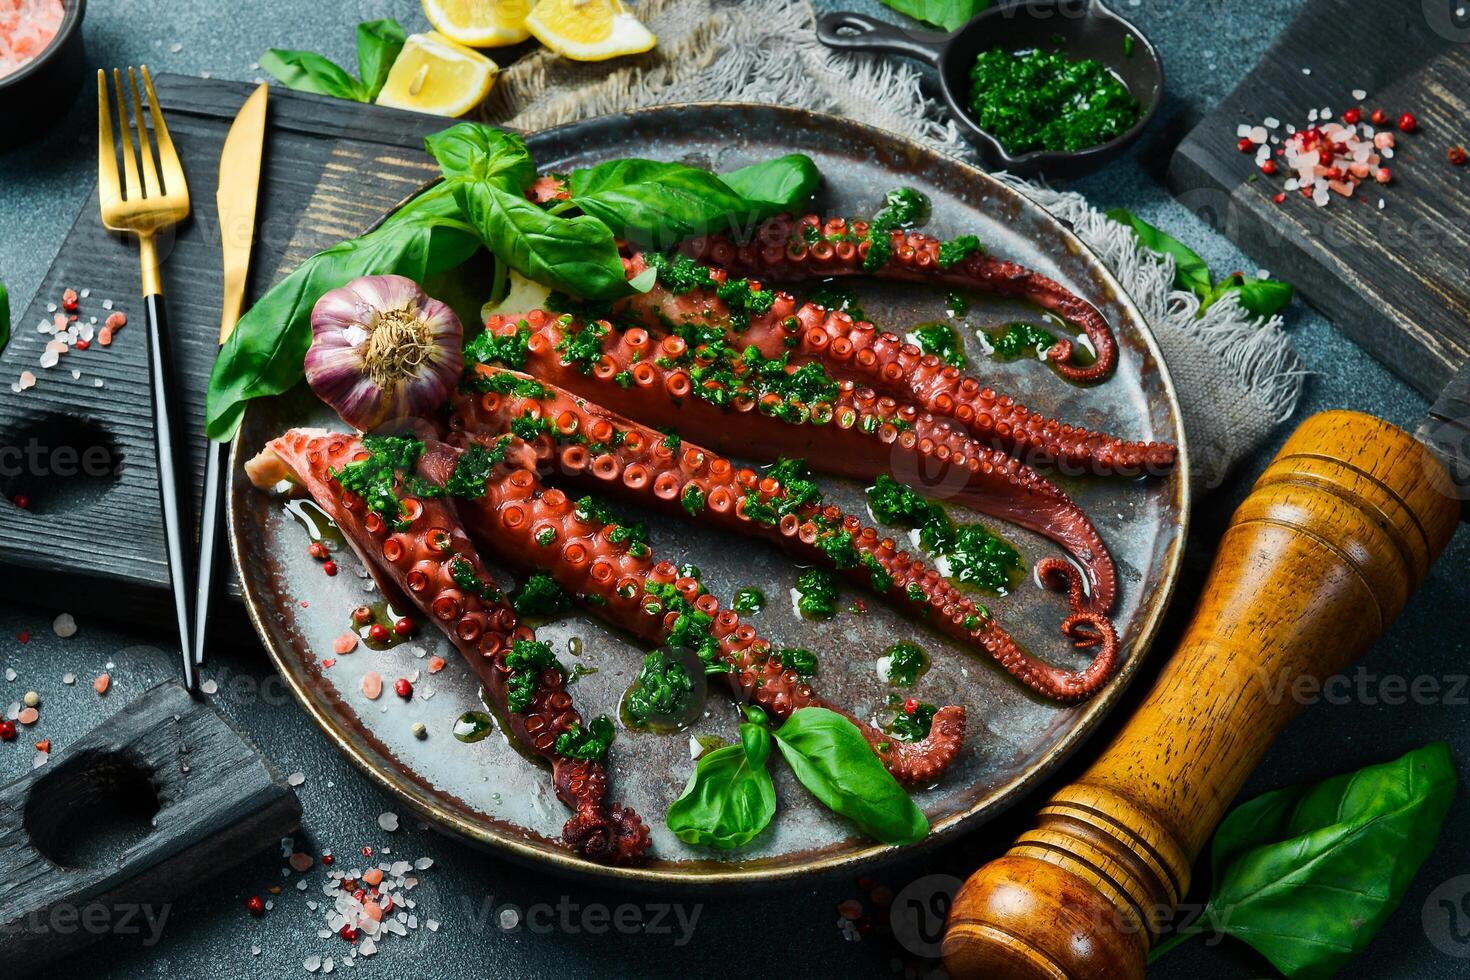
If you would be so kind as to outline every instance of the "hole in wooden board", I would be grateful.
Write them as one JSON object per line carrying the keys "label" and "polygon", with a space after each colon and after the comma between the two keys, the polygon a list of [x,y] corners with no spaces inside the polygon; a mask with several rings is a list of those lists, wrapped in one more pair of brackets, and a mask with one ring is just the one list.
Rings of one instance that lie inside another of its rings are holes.
{"label": "hole in wooden board", "polygon": [[35,514],[60,513],[79,510],[95,505],[118,482],[122,461],[114,439],[97,421],[86,417],[47,413],[21,420],[0,438],[0,491],[11,504],[23,497],[26,509]]}
{"label": "hole in wooden board", "polygon": [[161,804],[148,772],[133,760],[120,753],[98,751],[80,754],[43,775],[32,788],[25,805],[24,825],[36,849],[55,864],[68,868],[104,867],[113,864],[129,849],[152,833],[152,822]]}

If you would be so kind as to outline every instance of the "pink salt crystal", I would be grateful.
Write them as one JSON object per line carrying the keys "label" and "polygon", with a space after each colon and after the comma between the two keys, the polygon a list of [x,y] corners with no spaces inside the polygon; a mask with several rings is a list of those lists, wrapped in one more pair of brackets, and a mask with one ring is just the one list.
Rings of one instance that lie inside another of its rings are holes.
{"label": "pink salt crystal", "polygon": [[1340,195],[1346,197],[1351,197],[1354,190],[1354,185],[1338,180],[1334,180],[1329,182],[1330,189]]}
{"label": "pink salt crystal", "polygon": [[340,655],[350,654],[357,645],[358,641],[357,635],[349,631],[340,635],[334,640],[333,647],[334,652]]}
{"label": "pink salt crystal", "polygon": [[105,694],[109,688],[111,682],[110,675],[104,672],[97,677],[93,683],[94,690],[100,695]]}
{"label": "pink salt crystal", "polygon": [[292,869],[299,873],[304,873],[312,867],[314,860],[310,855],[302,852],[294,852],[287,861]]}
{"label": "pink salt crystal", "polygon": [[27,726],[35,724],[39,718],[39,711],[34,707],[23,707],[17,715],[17,720],[22,724]]}
{"label": "pink salt crystal", "polygon": [[1396,142],[1394,134],[1390,132],[1378,132],[1374,138],[1374,145],[1379,149],[1391,148],[1395,146]]}
{"label": "pink salt crystal", "polygon": [[0,79],[19,70],[49,47],[57,34],[65,15],[62,0],[0,0]]}
{"label": "pink salt crystal", "polygon": [[444,658],[436,656],[428,661],[427,669],[430,674],[436,674],[444,668],[445,664]]}
{"label": "pink salt crystal", "polygon": [[364,913],[371,919],[375,921],[381,921],[383,916],[383,911],[377,903],[372,901],[368,901],[364,903]]}
{"label": "pink salt crystal", "polygon": [[363,874],[360,880],[371,886],[377,886],[383,880],[384,874],[382,870],[378,868],[372,868]]}
{"label": "pink salt crystal", "polygon": [[381,676],[377,671],[367,673],[362,679],[361,686],[364,695],[370,700],[376,700],[381,694],[383,685]]}

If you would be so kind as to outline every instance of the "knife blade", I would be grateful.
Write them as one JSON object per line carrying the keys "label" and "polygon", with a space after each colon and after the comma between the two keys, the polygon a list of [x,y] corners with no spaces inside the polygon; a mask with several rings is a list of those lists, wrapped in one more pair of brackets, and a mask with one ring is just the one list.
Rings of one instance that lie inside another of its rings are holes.
{"label": "knife blade", "polygon": [[268,90],[268,84],[261,84],[245,102],[228,131],[220,158],[219,181],[216,197],[223,251],[224,288],[219,343],[223,346],[240,318],[246,287],[253,239],[264,143]]}
{"label": "knife blade", "polygon": [[[265,134],[269,85],[261,84],[245,102],[228,131],[221,154],[216,199],[222,247],[223,281],[222,313],[218,341],[221,347],[227,342],[241,315],[246,291],[255,225]],[[194,645],[192,653],[196,666],[204,665],[212,596],[215,590],[217,553],[224,538],[222,500],[227,471],[227,444],[210,440],[206,449],[206,469],[201,511]]]}

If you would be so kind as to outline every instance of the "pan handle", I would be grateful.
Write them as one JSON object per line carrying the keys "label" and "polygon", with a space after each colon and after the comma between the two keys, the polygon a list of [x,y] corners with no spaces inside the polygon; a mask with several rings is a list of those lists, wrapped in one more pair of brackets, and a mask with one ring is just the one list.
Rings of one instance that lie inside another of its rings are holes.
{"label": "pan handle", "polygon": [[889,23],[856,12],[833,12],[820,17],[817,27],[817,37],[822,44],[835,50],[885,52],[915,58],[937,68],[950,35],[941,35],[930,41]]}

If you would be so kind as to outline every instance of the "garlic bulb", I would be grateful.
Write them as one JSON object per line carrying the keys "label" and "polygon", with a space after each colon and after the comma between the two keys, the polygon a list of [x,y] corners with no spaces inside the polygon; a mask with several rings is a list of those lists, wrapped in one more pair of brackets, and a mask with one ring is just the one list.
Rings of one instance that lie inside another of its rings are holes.
{"label": "garlic bulb", "polygon": [[461,376],[463,364],[461,323],[447,305],[430,297],[412,280],[398,275],[363,276],[320,297],[311,315],[313,339],[305,358],[305,375],[314,394],[337,411],[345,423],[368,432],[395,419],[428,415],[442,405]]}

